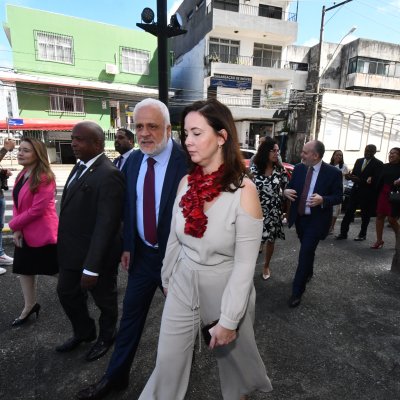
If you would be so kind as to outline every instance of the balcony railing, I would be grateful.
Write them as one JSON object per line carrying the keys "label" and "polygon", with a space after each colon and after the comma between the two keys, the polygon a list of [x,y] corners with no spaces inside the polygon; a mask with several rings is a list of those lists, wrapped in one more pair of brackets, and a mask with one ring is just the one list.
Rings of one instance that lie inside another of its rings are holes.
{"label": "balcony railing", "polygon": [[283,60],[279,59],[261,58],[263,57],[245,56],[237,55],[222,53],[213,53],[205,57],[205,63],[215,62],[219,62],[231,64],[235,64],[247,66],[253,66],[273,68],[279,69],[283,68]]}
{"label": "balcony railing", "polygon": [[288,105],[290,96],[290,89],[283,89],[279,90],[269,89],[264,93],[259,95],[255,95],[252,93],[244,93],[236,95],[217,94],[217,99],[224,104],[231,107],[240,107],[263,108],[271,109],[280,108]]}
{"label": "balcony railing", "polygon": [[281,8],[263,5],[257,6],[250,5],[243,1],[239,3],[240,2],[232,2],[213,0],[207,7],[207,13],[209,13],[214,9],[219,9],[227,11],[237,12],[243,14],[254,16],[257,16],[269,18],[297,22],[297,14],[283,11]]}

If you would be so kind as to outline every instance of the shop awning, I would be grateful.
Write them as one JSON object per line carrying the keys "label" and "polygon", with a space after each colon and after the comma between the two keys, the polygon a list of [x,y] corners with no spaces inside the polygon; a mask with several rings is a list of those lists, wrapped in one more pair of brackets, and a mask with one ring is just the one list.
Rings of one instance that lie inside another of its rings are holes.
{"label": "shop awning", "polygon": [[31,130],[54,131],[71,131],[76,124],[80,122],[79,120],[69,120],[47,119],[21,118],[17,119],[23,122],[16,125],[11,124],[7,125],[7,120],[0,120],[0,130],[8,130],[6,129],[15,130]]}

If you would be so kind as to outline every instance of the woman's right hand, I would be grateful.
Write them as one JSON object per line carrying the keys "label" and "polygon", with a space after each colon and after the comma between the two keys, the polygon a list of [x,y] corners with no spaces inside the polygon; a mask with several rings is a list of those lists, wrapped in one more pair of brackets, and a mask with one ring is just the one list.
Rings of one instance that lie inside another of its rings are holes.
{"label": "woman's right hand", "polygon": [[237,335],[236,330],[232,330],[225,328],[218,323],[217,325],[210,329],[211,339],[209,347],[211,349],[229,344],[230,343],[236,339]]}
{"label": "woman's right hand", "polygon": [[22,247],[23,235],[21,231],[15,231],[13,235],[13,240],[16,247]]}

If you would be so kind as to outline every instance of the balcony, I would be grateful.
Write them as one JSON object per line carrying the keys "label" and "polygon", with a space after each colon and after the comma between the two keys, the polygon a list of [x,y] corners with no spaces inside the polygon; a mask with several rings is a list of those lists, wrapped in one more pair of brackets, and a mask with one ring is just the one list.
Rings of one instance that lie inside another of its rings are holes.
{"label": "balcony", "polygon": [[277,7],[269,6],[261,4],[257,6],[250,5],[246,3],[241,3],[234,1],[230,3],[223,1],[213,0],[207,7],[207,14],[211,12],[212,9],[217,9],[227,11],[238,12],[242,14],[253,16],[257,16],[276,19],[297,22],[297,14],[295,13],[284,12],[281,8]]}
{"label": "balcony", "polygon": [[225,73],[228,69],[231,74],[246,75],[246,76],[250,75],[254,78],[266,79],[267,78],[284,81],[293,79],[293,76],[295,72],[287,67],[288,63],[281,59],[260,58],[260,57],[236,55],[232,54],[220,53],[218,54],[214,53],[206,56],[204,61],[207,68],[208,75],[215,73]]}
{"label": "balcony", "polygon": [[394,77],[378,75],[374,74],[356,73],[352,73],[347,75],[346,82],[346,88],[353,88],[357,87],[364,88],[376,89],[385,90],[392,92],[400,91],[400,77]]}
{"label": "balcony", "polygon": [[267,37],[270,44],[285,46],[295,42],[297,38],[297,15],[292,13],[285,13],[281,8],[259,5],[261,6],[254,6],[243,3],[213,1],[209,6],[206,12],[212,15],[212,34],[220,34],[231,37],[235,35],[242,38],[254,38]]}
{"label": "balcony", "polygon": [[253,108],[258,109],[256,108],[272,109],[274,110],[278,108],[286,108],[289,102],[290,94],[290,89],[269,89],[263,94],[261,94],[261,91],[255,91],[252,93],[242,93],[235,95],[219,93],[217,95],[217,99],[224,104],[230,107]]}
{"label": "balcony", "polygon": [[279,59],[272,59],[250,56],[244,56],[231,54],[219,53],[220,54],[213,53],[205,57],[205,63],[213,62],[222,63],[233,64],[237,64],[247,66],[252,66],[274,68],[282,68],[283,61]]}

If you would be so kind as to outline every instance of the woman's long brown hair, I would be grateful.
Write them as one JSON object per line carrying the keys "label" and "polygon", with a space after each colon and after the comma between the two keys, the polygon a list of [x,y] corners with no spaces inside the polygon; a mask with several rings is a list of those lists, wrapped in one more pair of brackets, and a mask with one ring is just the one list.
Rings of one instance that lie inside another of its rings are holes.
{"label": "woman's long brown hair", "polygon": [[[240,150],[237,132],[233,117],[230,111],[226,106],[215,99],[209,99],[202,101],[197,101],[185,108],[182,115],[181,122],[181,131],[180,138],[182,146],[187,153],[185,143],[186,137],[184,129],[184,125],[185,117],[192,111],[200,113],[206,119],[208,124],[213,128],[216,135],[221,135],[220,132],[223,128],[227,133],[227,137],[225,142],[222,147],[224,164],[224,170],[220,182],[222,186],[222,191],[233,192],[242,186],[243,179],[246,174],[246,168]],[[188,154],[189,162],[189,173],[193,172],[196,164],[192,163]]]}
{"label": "woman's long brown hair", "polygon": [[45,176],[47,184],[49,184],[53,181],[55,181],[55,176],[50,167],[47,155],[47,151],[44,143],[34,138],[26,137],[21,138],[21,143],[25,142],[29,143],[32,147],[37,157],[36,164],[33,168],[31,172],[30,179],[30,189],[32,193],[36,193],[40,184]]}

